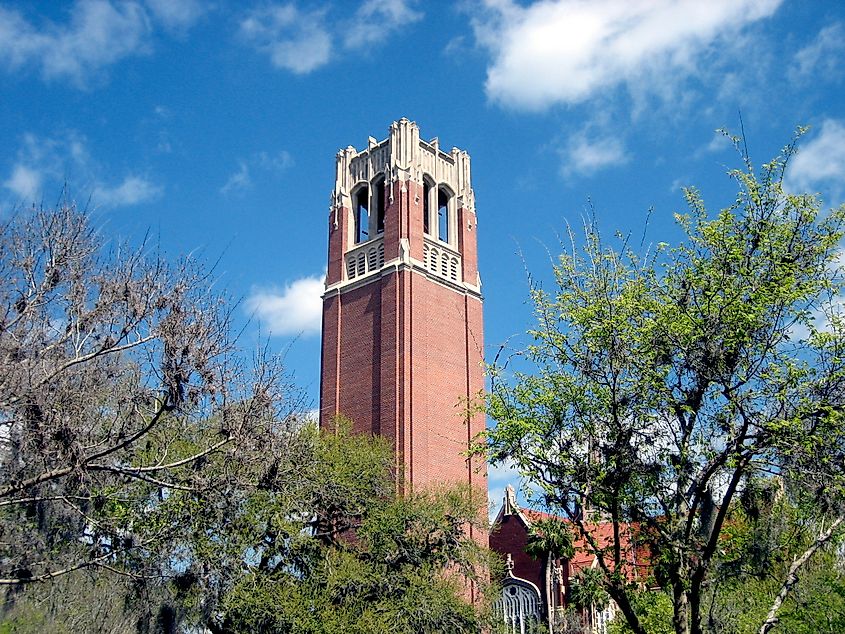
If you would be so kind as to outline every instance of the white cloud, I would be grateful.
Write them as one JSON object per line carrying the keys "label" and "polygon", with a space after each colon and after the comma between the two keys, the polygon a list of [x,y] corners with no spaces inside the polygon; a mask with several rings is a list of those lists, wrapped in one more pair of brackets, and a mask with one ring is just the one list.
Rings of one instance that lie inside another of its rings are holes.
{"label": "white cloud", "polygon": [[745,26],[773,14],[782,0],[653,0],[649,2],[620,2],[616,0],[549,0],[522,6],[511,0],[486,0],[486,9],[472,20],[476,38],[492,55],[486,82],[487,95],[494,101],[520,109],[541,110],[557,103],[573,104],[583,102],[606,90],[625,84],[635,93],[645,90],[665,96],[682,80],[698,73],[698,59],[704,52],[729,50],[735,37]]}
{"label": "white cloud", "polygon": [[[841,295],[837,295],[811,311],[809,318],[813,323],[813,326],[818,332],[842,334],[842,328],[845,318],[845,298]],[[800,336],[802,330],[806,332],[805,337],[809,335],[809,330],[806,326],[800,325],[796,334]]]}
{"label": "white cloud", "polygon": [[30,66],[39,67],[44,78],[66,78],[79,85],[83,85],[91,74],[130,55],[145,52],[149,27],[146,13],[139,4],[132,2],[115,5],[106,0],[80,0],[73,5],[69,24],[60,24],[49,22],[37,25],[27,20],[21,12],[0,7],[0,57],[11,71]]}
{"label": "white cloud", "polygon": [[238,169],[230,175],[226,182],[220,189],[221,193],[226,194],[248,190],[253,186],[252,171],[257,170],[277,176],[293,165],[293,158],[289,152],[283,150],[273,155],[263,151],[253,154],[248,160],[238,159]]}
{"label": "white cloud", "polygon": [[237,170],[231,174],[224,185],[220,189],[221,194],[226,194],[237,191],[243,191],[250,188],[252,185],[249,169],[245,161],[240,160]]}
{"label": "white cloud", "polygon": [[273,335],[293,335],[297,334],[310,335],[320,333],[322,310],[322,301],[321,296],[324,290],[324,276],[315,276],[297,279],[282,289],[258,289],[246,298],[245,308],[267,326]]}
{"label": "white cloud", "polygon": [[491,512],[491,519],[493,519],[502,503],[505,487],[510,484],[516,489],[519,489],[521,479],[511,460],[509,459],[495,466],[488,464],[488,500]]}
{"label": "white cloud", "polygon": [[83,87],[102,70],[128,57],[150,53],[154,21],[170,30],[184,29],[192,25],[205,10],[198,0],[146,0],[146,6],[135,0],[124,1],[106,0],[76,0],[67,11],[69,18],[64,22],[31,20],[22,10],[0,7],[0,62],[10,71],[32,68],[38,69],[44,79],[67,79],[79,87]]}
{"label": "white cloud", "polygon": [[823,28],[811,43],[797,52],[789,69],[789,76],[792,81],[797,81],[803,79],[816,81],[832,74],[838,73],[842,59],[845,54],[845,31],[841,23],[835,23]]}
{"label": "white cloud", "polygon": [[710,154],[717,154],[722,153],[733,147],[731,139],[724,133],[720,130],[716,130],[710,138],[708,142],[702,144],[694,151],[693,156],[697,158]]}
{"label": "white cloud", "polygon": [[332,39],[325,25],[325,10],[301,11],[292,3],[267,7],[253,11],[240,23],[240,34],[242,38],[270,56],[271,61],[275,66],[299,74],[306,74],[329,62],[332,46]]}
{"label": "white cloud", "polygon": [[670,185],[669,192],[675,194],[673,193],[681,192],[684,188],[689,186],[690,180],[687,176],[682,178],[675,178]]}
{"label": "white cloud", "polygon": [[590,139],[584,132],[573,135],[560,152],[562,158],[561,171],[565,177],[577,175],[590,175],[601,169],[614,165],[625,164],[628,160],[623,143],[617,137],[603,136]]}
{"label": "white cloud", "polygon": [[23,135],[8,177],[3,181],[3,187],[20,199],[30,202],[47,192],[43,191],[45,186],[53,187],[55,192],[59,191],[63,183],[71,174],[76,177],[86,179],[88,175],[87,165],[89,161],[83,140],[74,132],[69,132],[61,139],[42,137],[29,133]]}
{"label": "white cloud", "polygon": [[382,41],[398,30],[420,20],[424,16],[419,12],[414,10],[406,0],[367,0],[357,10],[352,20],[347,26],[343,35],[344,44],[347,48],[356,49],[374,45]]}
{"label": "white cloud", "polygon": [[341,48],[358,51],[371,49],[404,27],[422,19],[423,14],[412,7],[414,0],[365,0],[349,18],[336,19],[327,8],[309,10],[300,8],[293,2],[272,4],[252,11],[241,21],[239,32],[243,40],[269,56],[272,63],[277,67],[298,74],[307,74],[329,63],[335,52],[334,42],[340,43]]}
{"label": "white cloud", "polygon": [[720,131],[715,131],[708,144],[705,146],[704,151],[710,153],[718,153],[732,147],[732,141],[726,134]]}
{"label": "white cloud", "polygon": [[253,157],[253,162],[263,169],[277,174],[282,172],[292,166],[294,162],[291,154],[287,150],[283,150],[274,155],[272,155],[264,151],[256,153]]}
{"label": "white cloud", "polygon": [[74,131],[67,131],[60,137],[43,137],[29,133],[24,134],[8,176],[2,182],[2,186],[20,199],[29,202],[44,194],[58,193],[67,181],[75,192],[92,192],[92,202],[97,205],[114,206],[134,205],[154,199],[163,189],[146,178],[132,174],[127,175],[118,184],[110,184],[104,175],[105,169],[91,157],[85,138]]}
{"label": "white cloud", "polygon": [[92,198],[94,205],[113,206],[130,206],[150,201],[158,197],[163,189],[145,178],[133,175],[125,177],[121,183],[112,187],[100,185],[95,188]]}
{"label": "white cloud", "polygon": [[842,200],[835,200],[842,196],[845,179],[845,123],[834,119],[827,119],[822,122],[819,133],[809,141],[799,146],[798,152],[790,161],[784,185],[787,190],[793,192],[820,191],[825,190],[829,203],[838,204]]}
{"label": "white cloud", "polygon": [[41,192],[42,173],[32,168],[22,164],[18,164],[13,167],[12,172],[8,179],[2,185],[9,190],[21,200],[33,200],[37,198]]}
{"label": "white cloud", "polygon": [[[845,297],[841,294],[833,294],[821,299],[809,312],[807,319],[808,323],[801,322],[792,325],[788,334],[793,341],[807,340],[811,334],[811,327],[818,332],[842,334],[843,326],[845,326]],[[832,276],[837,282],[842,283],[845,272],[845,250],[840,248],[836,253],[835,257],[829,266],[829,270]]]}
{"label": "white cloud", "polygon": [[183,29],[193,25],[205,10],[198,0],[145,0],[152,14],[167,28],[174,29]]}
{"label": "white cloud", "polygon": [[505,489],[507,485],[513,486],[516,492],[518,504],[524,507],[530,507],[532,501],[538,501],[542,499],[542,492],[537,486],[521,475],[511,459],[507,459],[495,466],[488,463],[488,505],[489,521],[494,521],[503,503],[505,495]]}
{"label": "white cloud", "polygon": [[449,40],[443,48],[442,54],[446,56],[462,56],[467,54],[468,48],[466,35],[458,35]]}

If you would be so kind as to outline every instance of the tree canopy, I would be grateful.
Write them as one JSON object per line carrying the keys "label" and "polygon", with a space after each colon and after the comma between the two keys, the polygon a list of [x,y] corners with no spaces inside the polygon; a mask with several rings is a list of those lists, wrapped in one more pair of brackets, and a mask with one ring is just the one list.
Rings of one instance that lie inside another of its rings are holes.
{"label": "tree canopy", "polygon": [[[482,617],[467,601],[471,583],[479,597],[489,584],[485,576],[489,564],[484,550],[466,532],[467,524],[478,522],[479,506],[485,504],[466,489],[396,495],[394,481],[388,468],[392,452],[381,439],[322,434],[318,444],[322,457],[314,464],[324,475],[306,485],[314,497],[303,508],[314,509],[314,531],[301,532],[309,523],[295,520],[286,530],[286,540],[274,539],[274,550],[262,551],[262,565],[253,567],[240,578],[225,601],[226,631],[240,632],[365,633],[481,632]],[[288,511],[280,513],[272,499],[263,498],[257,508],[273,517],[297,518]],[[250,526],[264,527],[267,520],[251,518]],[[253,540],[256,545],[270,542]]]}
{"label": "tree canopy", "polygon": [[236,353],[230,327],[232,303],[211,289],[214,274],[190,257],[168,264],[148,241],[135,248],[126,244],[108,243],[92,224],[90,216],[67,202],[54,209],[21,210],[0,226],[0,533],[0,584],[11,585],[47,580],[76,569],[96,567],[139,576],[160,574],[159,563],[184,528],[182,516],[168,498],[176,491],[208,502],[237,486],[249,462],[263,461],[280,449],[271,430],[297,408],[296,394],[290,392],[279,362],[259,351],[251,368]]}
{"label": "tree canopy", "polygon": [[[820,539],[842,513],[843,377],[843,331],[834,300],[842,283],[836,266],[845,215],[845,206],[825,212],[817,196],[784,192],[783,177],[796,146],[794,142],[758,171],[744,155],[742,167],[729,173],[738,187],[734,203],[712,216],[695,188],[685,190],[688,213],[675,216],[687,238],[675,247],[662,242],[643,254],[636,252],[623,237],[618,248],[606,245],[594,221],[587,223],[584,242],[561,255],[554,267],[555,289],[531,288],[538,323],[530,332],[533,342],[524,353],[533,370],[508,376],[506,364],[494,368],[488,412],[498,423],[487,435],[486,448],[494,462],[509,459],[541,490],[545,503],[569,517],[576,533],[597,556],[606,587],[634,632],[645,632],[625,570],[624,539],[637,540],[653,577],[672,597],[674,631],[701,633],[704,587],[710,578],[732,504],[753,477],[776,474],[806,478],[814,483],[803,499],[816,518],[829,518],[814,539]],[[587,521],[598,516],[612,524],[614,539],[606,546],[591,541]]]}

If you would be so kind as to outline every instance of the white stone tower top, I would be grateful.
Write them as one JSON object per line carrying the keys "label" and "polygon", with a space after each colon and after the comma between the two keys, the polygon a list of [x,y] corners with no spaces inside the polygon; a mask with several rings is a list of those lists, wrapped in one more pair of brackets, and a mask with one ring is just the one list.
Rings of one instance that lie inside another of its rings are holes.
{"label": "white stone tower top", "polygon": [[423,174],[434,180],[432,186],[446,186],[457,198],[457,206],[475,211],[474,195],[471,185],[470,158],[467,152],[454,147],[448,153],[441,150],[437,137],[428,142],[420,139],[419,126],[414,122],[404,118],[391,124],[388,138],[380,142],[369,136],[367,148],[360,151],[351,146],[338,151],[336,158],[336,178],[332,201],[333,208],[341,207],[352,208],[351,194],[356,187],[372,182],[378,175],[384,174],[388,192],[392,183],[410,181],[423,185]]}

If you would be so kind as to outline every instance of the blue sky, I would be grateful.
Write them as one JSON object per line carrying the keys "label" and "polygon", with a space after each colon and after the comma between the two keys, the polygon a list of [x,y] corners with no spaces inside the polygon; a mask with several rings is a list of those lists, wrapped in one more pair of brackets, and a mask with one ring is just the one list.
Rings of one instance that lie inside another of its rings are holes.
{"label": "blue sky", "polygon": [[[738,132],[741,114],[753,161],[763,162],[785,144],[798,124],[812,125],[789,174],[789,187],[821,192],[829,204],[841,203],[845,194],[845,4],[837,1],[715,0],[415,2],[411,0],[288,2],[242,2],[183,0],[0,2],[0,216],[34,200],[55,203],[66,180],[76,201],[88,202],[107,233],[135,240],[151,229],[169,258],[192,252],[219,262],[220,284],[242,300],[240,319],[255,315],[244,336],[246,346],[268,333],[300,383],[315,400],[319,378],[319,296],[326,255],[326,224],[336,151],[350,144],[363,149],[369,136],[385,138],[390,122],[403,116],[418,122],[425,138],[438,136],[443,147],[460,146],[472,155],[488,352],[530,327],[526,270],[541,280],[549,275],[548,252],[557,253],[567,221],[577,227],[592,204],[603,231],[642,234],[651,209],[645,242],[676,241],[673,213],[684,210],[681,187],[697,184],[712,210],[730,202],[735,191],[724,172],[738,164],[736,154],[715,130],[723,126]],[[500,489],[506,473],[495,471],[490,485]]]}

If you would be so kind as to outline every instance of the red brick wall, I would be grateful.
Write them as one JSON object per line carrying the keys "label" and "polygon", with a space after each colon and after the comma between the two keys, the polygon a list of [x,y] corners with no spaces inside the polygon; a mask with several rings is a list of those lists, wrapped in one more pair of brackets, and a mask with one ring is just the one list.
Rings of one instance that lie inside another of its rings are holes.
{"label": "red brick wall", "polygon": [[414,484],[424,485],[441,481],[464,482],[477,478],[464,456],[469,438],[480,431],[483,420],[473,420],[468,428],[464,408],[467,398],[483,387],[481,347],[476,347],[473,337],[482,338],[481,302],[414,273],[412,291],[412,400],[414,411],[414,457],[411,479]]}
{"label": "red brick wall", "polygon": [[340,315],[340,296],[335,294],[323,298],[323,307],[321,336],[320,412],[319,416],[321,425],[327,424],[337,413],[337,400],[339,352],[338,346],[340,341],[339,319]]}
{"label": "red brick wall", "polygon": [[377,423],[380,405],[380,375],[381,335],[380,331],[381,315],[380,286],[375,284],[350,290],[340,296],[342,309],[340,328],[340,357],[338,378],[339,412],[353,420],[355,432],[382,433]]}
{"label": "red brick wall", "polygon": [[[481,300],[429,278],[425,273],[402,267],[371,278],[365,285],[329,294],[324,298],[321,388],[321,425],[338,412],[352,418],[356,432],[382,434],[396,446],[397,472],[402,474],[401,482],[412,487],[424,487],[438,483],[470,483],[486,494],[486,471],[483,461],[474,458],[471,465],[465,454],[470,440],[484,429],[484,416],[476,415],[467,420],[463,406],[483,389],[483,327]],[[399,240],[406,236],[413,259],[421,260],[423,239],[422,208],[422,187],[412,182],[392,184],[393,204],[388,195],[384,241],[386,262],[400,256]],[[459,209],[458,248],[463,252],[465,277],[472,284],[476,284],[475,215]],[[342,221],[335,230],[330,217],[329,284],[333,282],[336,268],[342,277],[348,210],[341,210]]]}
{"label": "red brick wall", "polygon": [[490,548],[504,558],[510,553],[514,564],[513,575],[530,581],[536,585],[543,595],[545,594],[545,580],[542,560],[531,558],[525,551],[528,538],[528,529],[517,514],[503,516],[500,523],[496,524],[490,534],[489,541]]}
{"label": "red brick wall", "polygon": [[477,222],[475,212],[463,207],[458,210],[458,248],[462,255],[462,271],[463,279],[467,282],[474,285],[477,283],[478,275],[477,244],[476,236],[477,230]]}
{"label": "red brick wall", "polygon": [[351,211],[343,206],[338,208],[330,210],[328,221],[328,230],[329,240],[328,245],[327,284],[335,284],[343,279],[343,255],[348,249],[349,236],[351,219]]}

